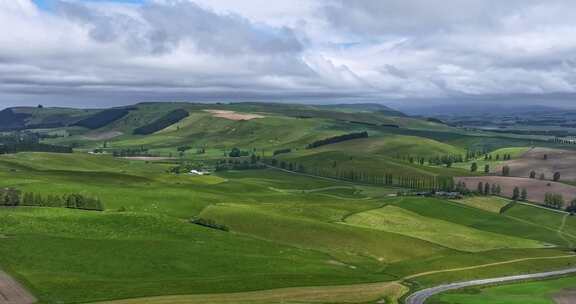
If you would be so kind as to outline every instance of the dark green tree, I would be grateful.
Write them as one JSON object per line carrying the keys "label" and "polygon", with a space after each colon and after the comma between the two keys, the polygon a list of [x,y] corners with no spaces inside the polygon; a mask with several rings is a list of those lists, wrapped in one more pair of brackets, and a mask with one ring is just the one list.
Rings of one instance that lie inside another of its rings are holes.
{"label": "dark green tree", "polygon": [[512,199],[515,201],[519,200],[520,196],[520,189],[517,187],[516,186],[513,190]]}
{"label": "dark green tree", "polygon": [[502,167],[502,176],[509,176],[510,174],[510,167],[506,165]]}

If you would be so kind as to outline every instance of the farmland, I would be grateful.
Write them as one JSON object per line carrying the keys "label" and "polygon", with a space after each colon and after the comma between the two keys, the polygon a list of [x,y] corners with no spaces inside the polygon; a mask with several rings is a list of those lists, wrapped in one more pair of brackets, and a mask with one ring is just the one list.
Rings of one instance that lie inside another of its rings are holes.
{"label": "farmland", "polygon": [[560,173],[560,181],[571,182],[576,181],[576,174],[574,174],[574,165],[576,162],[576,152],[569,150],[554,149],[544,148],[535,148],[528,151],[518,158],[514,160],[504,163],[510,167],[511,176],[524,177],[529,177],[531,171],[534,171],[536,178],[548,180],[552,180],[555,172]]}
{"label": "farmland", "polygon": [[[484,162],[486,148],[492,154],[512,155],[510,161],[485,160],[492,167],[523,159],[530,140],[516,136],[508,138],[516,146],[505,147],[506,139],[485,133],[471,133],[439,123],[409,117],[380,107],[376,112],[363,107],[346,106],[340,109],[318,106],[259,104],[206,105],[177,103],[160,104],[148,103],[126,108],[111,115],[106,112],[61,110],[62,124],[54,128],[12,132],[9,136],[29,135],[36,142],[73,148],[73,153],[22,152],[0,155],[0,188],[25,194],[29,203],[0,208],[0,268],[26,287],[41,303],[274,303],[281,301],[312,303],[370,303],[385,299],[394,304],[411,291],[448,282],[565,268],[576,264],[572,251],[576,241],[576,220],[563,213],[525,204],[512,204],[504,197],[471,194],[460,200],[410,195],[414,191],[455,187],[438,181],[465,180],[474,190],[478,181],[503,184],[503,196],[509,196],[514,186],[529,188],[528,201],[541,202],[542,191],[559,192],[570,201],[572,188],[568,184],[524,178],[488,175],[468,170],[471,161]],[[104,211],[86,210],[46,202],[71,196],[101,200]],[[53,121],[55,111],[17,109],[29,113],[31,121]],[[460,160],[469,151],[475,151],[476,159]],[[456,161],[449,164],[432,163],[440,159]],[[192,169],[209,175],[190,174]]]}
{"label": "farmland", "polygon": [[457,180],[465,183],[471,189],[475,189],[480,182],[484,183],[500,185],[502,188],[502,194],[507,197],[512,197],[514,188],[517,187],[528,190],[528,201],[543,203],[545,198],[546,193],[555,193],[562,194],[568,203],[569,202],[576,198],[576,186],[574,186],[562,183],[543,180],[514,177],[490,176],[483,176],[481,177],[463,177],[457,178]]}

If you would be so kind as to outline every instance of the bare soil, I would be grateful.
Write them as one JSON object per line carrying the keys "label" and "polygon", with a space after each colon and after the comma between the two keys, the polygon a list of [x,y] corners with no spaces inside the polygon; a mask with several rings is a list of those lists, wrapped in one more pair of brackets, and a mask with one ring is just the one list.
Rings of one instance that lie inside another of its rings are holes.
{"label": "bare soil", "polygon": [[461,181],[465,182],[468,189],[472,190],[476,190],[479,182],[500,185],[502,189],[502,194],[507,197],[512,197],[514,187],[524,188],[527,190],[528,200],[532,202],[543,203],[546,192],[558,194],[562,194],[566,203],[568,203],[576,197],[576,186],[573,186],[557,182],[539,180],[526,178],[514,177],[490,176],[480,176],[478,177],[462,177],[456,178],[457,182]]}
{"label": "bare soil", "polygon": [[31,304],[37,301],[35,297],[30,293],[20,284],[5,273],[0,270],[0,304]]}
{"label": "bare soil", "polygon": [[[496,172],[501,172],[501,167],[507,164],[510,168],[510,175],[520,177],[529,177],[531,171],[535,170],[537,179],[543,172],[546,180],[551,180],[555,172],[560,172],[561,176],[561,181],[576,181],[576,151],[565,150],[544,148],[533,148],[522,155],[520,158],[508,161],[498,167]],[[545,155],[547,155],[547,160],[543,159]]]}
{"label": "bare soil", "polygon": [[264,116],[258,114],[242,113],[232,111],[220,110],[205,110],[210,113],[211,113],[214,117],[223,118],[236,121],[249,120],[261,118],[264,118]]}
{"label": "bare soil", "polygon": [[565,290],[558,294],[554,296],[554,300],[556,304],[572,304],[576,303],[576,290],[570,289],[572,290]]}

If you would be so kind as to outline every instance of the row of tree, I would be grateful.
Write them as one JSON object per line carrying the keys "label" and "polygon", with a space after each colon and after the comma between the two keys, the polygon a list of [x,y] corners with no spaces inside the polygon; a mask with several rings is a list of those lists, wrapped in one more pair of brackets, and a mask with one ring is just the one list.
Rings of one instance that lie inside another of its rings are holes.
{"label": "row of tree", "polygon": [[454,178],[446,176],[425,176],[427,175],[416,176],[386,173],[377,174],[359,170],[344,168],[338,168],[334,167],[330,168],[322,167],[306,167],[304,164],[274,159],[266,159],[265,161],[268,165],[290,171],[308,174],[318,176],[337,179],[370,184],[396,186],[420,190],[435,191],[451,191],[455,189]]}
{"label": "row of tree", "polygon": [[[472,172],[477,172],[478,170],[478,164],[475,162],[474,161],[471,165],[470,170]],[[490,173],[490,165],[485,163],[483,171],[487,174]]]}
{"label": "row of tree", "polygon": [[251,156],[242,159],[238,158],[234,159],[226,159],[218,160],[215,165],[215,171],[239,170],[262,169],[266,168],[266,166],[260,162],[260,156],[253,154]]}
{"label": "row of tree", "polygon": [[333,144],[345,141],[362,138],[367,138],[369,133],[365,131],[363,132],[351,133],[332,137],[320,140],[315,141],[307,145],[306,149],[311,149],[326,145]]}
{"label": "row of tree", "polygon": [[[503,160],[511,160],[511,154],[503,154],[501,159],[501,154],[496,154],[494,158],[492,154],[488,154],[484,152],[475,152],[467,151],[465,155],[457,154],[452,154],[438,155],[428,158],[420,156],[415,156],[399,154],[396,155],[396,159],[406,161],[412,163],[417,163],[423,165],[427,163],[432,166],[442,166],[451,167],[455,163],[461,163],[468,162],[471,160],[478,159],[484,157],[484,161],[490,161],[495,158],[496,161]],[[473,163],[471,168],[472,172],[476,172],[478,168],[476,163]],[[490,171],[488,166],[488,171],[484,171],[487,173]]]}
{"label": "row of tree", "polygon": [[502,191],[501,186],[498,184],[494,184],[479,182],[477,185],[475,193],[479,195],[485,195],[483,196],[494,195],[501,195]]}
{"label": "row of tree", "polygon": [[557,209],[561,209],[564,205],[565,202],[562,194],[554,193],[545,193],[544,203],[547,207]]}
{"label": "row of tree", "polygon": [[26,131],[16,131],[0,136],[0,154],[9,154],[21,152],[40,152],[63,153],[73,153],[73,148],[66,146],[61,146],[46,144],[40,142],[41,136],[37,133]]}
{"label": "row of tree", "polygon": [[0,143],[0,154],[9,154],[21,152],[39,152],[62,153],[72,153],[74,150],[70,147],[53,145],[40,143],[25,143],[3,144]]}
{"label": "row of tree", "polygon": [[574,136],[568,136],[564,137],[554,137],[551,141],[555,143],[566,144],[576,144],[576,137]]}
{"label": "row of tree", "polygon": [[114,157],[146,157],[151,156],[148,149],[143,147],[139,147],[141,148],[130,148],[113,150],[112,153]]}
{"label": "row of tree", "polygon": [[[561,173],[559,172],[555,172],[553,175],[553,181],[557,182],[558,181],[559,181],[561,177]],[[535,179],[537,174],[533,169],[529,174],[529,178],[534,179]],[[545,178],[546,178],[544,173],[541,173],[538,178],[541,180],[545,180]]]}
{"label": "row of tree", "polygon": [[0,190],[0,206],[12,207],[21,206],[52,207],[100,211],[104,210],[103,204],[99,198],[89,197],[82,194],[75,193],[63,195],[44,195],[36,193],[28,192],[23,193],[16,189],[9,188]]}

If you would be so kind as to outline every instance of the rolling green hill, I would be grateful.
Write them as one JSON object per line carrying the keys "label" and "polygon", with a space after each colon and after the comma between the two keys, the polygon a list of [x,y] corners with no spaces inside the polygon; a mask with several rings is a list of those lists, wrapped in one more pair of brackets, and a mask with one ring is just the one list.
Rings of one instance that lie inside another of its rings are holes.
{"label": "rolling green hill", "polygon": [[[2,140],[19,140],[28,136],[50,144],[72,146],[75,153],[48,153],[28,152],[0,155],[0,188],[26,193],[36,203],[73,194],[101,200],[105,211],[85,211],[51,207],[14,206],[0,208],[0,267],[23,282],[44,303],[81,303],[156,296],[230,298],[234,292],[251,292],[247,298],[258,297],[259,303],[273,302],[280,295],[302,302],[302,288],[329,290],[333,294],[372,290],[345,303],[362,303],[401,296],[406,290],[466,279],[567,267],[576,263],[570,252],[576,241],[576,220],[563,214],[519,203],[501,213],[508,200],[486,196],[457,201],[411,196],[396,197],[396,193],[419,188],[409,183],[380,183],[366,176],[382,178],[389,174],[402,181],[451,181],[453,176],[470,176],[468,161],[440,165],[429,162],[436,157],[456,159],[470,151],[519,154],[533,143],[531,138],[456,129],[437,122],[413,118],[380,105],[365,104],[332,106],[261,103],[205,104],[178,103],[142,103],[130,107],[92,110],[41,108],[15,108],[0,112],[4,130]],[[211,175],[186,174],[192,169],[210,169]],[[334,295],[328,300],[310,300],[316,303],[339,301]],[[324,171],[336,172],[341,175],[321,176]],[[125,155],[117,152],[128,151],[135,154]]]}
{"label": "rolling green hill", "polygon": [[[164,295],[224,293],[291,287],[342,285],[376,282],[395,282],[399,278],[442,269],[464,267],[535,257],[567,255],[562,249],[572,234],[561,236],[549,228],[562,221],[561,215],[550,213],[543,220],[540,209],[518,205],[503,215],[444,200],[416,198],[388,198],[397,189],[363,185],[310,177],[271,169],[224,172],[209,176],[173,175],[165,171],[174,164],[114,158],[108,155],[28,153],[0,156],[0,186],[46,195],[77,193],[101,199],[107,209],[103,213],[51,208],[18,207],[0,210],[0,266],[23,282],[45,303],[69,303]],[[211,220],[228,228],[229,232],[199,226],[188,222],[192,218]],[[438,231],[437,237],[419,233],[414,227]],[[441,237],[456,232],[467,240]],[[530,217],[549,224],[529,225]],[[529,269],[532,265],[515,265],[514,271]],[[541,249],[542,244],[552,244],[558,248]],[[448,280],[462,278],[465,274],[453,274]],[[424,277],[422,283],[441,279]],[[479,272],[477,276],[489,276],[491,272]]]}

